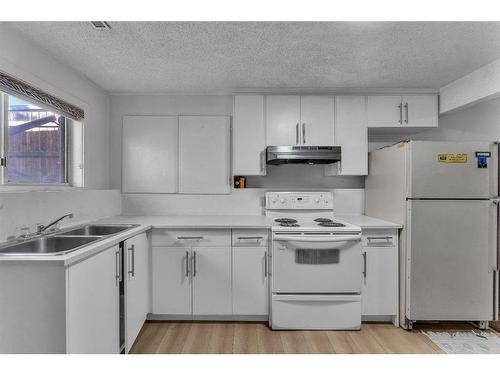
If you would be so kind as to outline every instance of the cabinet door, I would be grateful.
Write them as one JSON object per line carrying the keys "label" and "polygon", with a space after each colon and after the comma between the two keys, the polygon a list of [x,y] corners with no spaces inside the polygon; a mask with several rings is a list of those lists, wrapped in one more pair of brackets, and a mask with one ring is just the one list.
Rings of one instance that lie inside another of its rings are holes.
{"label": "cabinet door", "polygon": [[334,145],[334,126],[335,118],[334,114],[335,110],[334,96],[301,96],[301,120],[300,129],[303,145],[318,146],[330,146]]}
{"label": "cabinet door", "polygon": [[231,282],[231,247],[194,247],[193,252],[193,314],[198,315],[226,315],[232,313]]}
{"label": "cabinet door", "polygon": [[173,116],[124,116],[123,121],[122,158],[122,191],[126,193],[177,193],[177,162],[178,118]]}
{"label": "cabinet door", "polygon": [[266,171],[265,166],[266,132],[264,112],[264,96],[256,95],[241,95],[234,97],[233,124],[233,167],[234,175],[265,175]]}
{"label": "cabinet door", "polygon": [[228,116],[179,116],[179,193],[218,193],[223,194],[230,193],[229,172],[230,158],[230,121]]}
{"label": "cabinet door", "polygon": [[403,112],[401,96],[367,96],[367,113],[368,127],[398,127],[402,126],[403,118]]}
{"label": "cabinet door", "polygon": [[341,146],[342,158],[335,174],[346,175],[367,175],[368,146],[366,116],[366,97],[362,96],[336,96],[336,121],[335,126],[336,144]]}
{"label": "cabinet door", "polygon": [[366,276],[363,280],[362,287],[362,315],[396,315],[398,307],[398,270],[397,247],[367,247],[362,250],[366,253]]}
{"label": "cabinet door", "polygon": [[152,312],[155,314],[192,314],[191,299],[191,279],[189,273],[190,248],[182,247],[152,247]]}
{"label": "cabinet door", "polygon": [[233,256],[232,260],[233,268],[233,286],[232,290],[233,300],[233,314],[240,315],[268,315],[268,280],[267,247],[233,247]]}
{"label": "cabinet door", "polygon": [[68,280],[67,307],[68,353],[89,353],[116,354],[120,352],[119,321],[119,284],[117,279],[119,256],[119,247],[115,246],[69,267],[67,273]]}
{"label": "cabinet door", "polygon": [[403,106],[403,123],[405,126],[416,127],[438,127],[438,100],[436,95],[414,95],[412,96],[403,96],[402,100]]}
{"label": "cabinet door", "polygon": [[126,292],[125,293],[125,316],[126,352],[130,350],[143,325],[150,310],[150,268],[150,257],[149,242],[145,232],[125,241],[125,252],[124,256],[125,260],[124,271]]}
{"label": "cabinet door", "polygon": [[272,95],[266,97],[266,130],[267,134],[266,141],[268,146],[278,146],[282,145],[287,146],[300,144],[301,140],[300,129],[300,96],[287,95],[285,96]]}

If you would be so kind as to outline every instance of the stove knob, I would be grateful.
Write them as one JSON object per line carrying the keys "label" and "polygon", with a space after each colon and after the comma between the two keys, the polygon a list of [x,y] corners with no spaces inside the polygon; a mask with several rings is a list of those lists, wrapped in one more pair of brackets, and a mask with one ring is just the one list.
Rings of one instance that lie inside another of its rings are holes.
{"label": "stove knob", "polygon": [[316,198],[315,201],[316,203],[320,203],[320,199],[318,198]]}
{"label": "stove knob", "polygon": [[273,197],[271,200],[272,203],[276,203],[277,202],[277,198]]}
{"label": "stove knob", "polygon": [[280,201],[283,205],[286,201],[286,199],[285,198],[281,198]]}

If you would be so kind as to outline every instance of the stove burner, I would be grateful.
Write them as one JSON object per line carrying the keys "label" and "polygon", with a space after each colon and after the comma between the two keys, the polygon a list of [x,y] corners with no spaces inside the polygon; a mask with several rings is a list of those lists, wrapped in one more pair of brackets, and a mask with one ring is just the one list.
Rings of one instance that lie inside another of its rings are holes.
{"label": "stove burner", "polygon": [[322,223],[329,223],[334,221],[332,219],[324,218],[318,218],[314,219],[315,222]]}
{"label": "stove burner", "polygon": [[275,222],[283,224],[293,224],[297,223],[297,220],[290,218],[278,218],[274,220]]}
{"label": "stove burner", "polygon": [[282,227],[299,227],[301,226],[297,223],[283,222],[281,222],[280,225]]}
{"label": "stove burner", "polygon": [[318,223],[319,226],[326,227],[345,227],[345,224],[340,223],[332,221],[328,221],[330,222],[322,222]]}

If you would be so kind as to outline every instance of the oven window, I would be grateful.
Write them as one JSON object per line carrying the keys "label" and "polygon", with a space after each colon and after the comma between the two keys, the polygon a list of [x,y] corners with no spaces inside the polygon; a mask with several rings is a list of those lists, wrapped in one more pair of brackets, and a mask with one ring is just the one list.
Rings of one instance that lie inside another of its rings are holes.
{"label": "oven window", "polygon": [[323,264],[335,264],[339,263],[339,249],[295,249],[295,263],[298,264],[320,265]]}

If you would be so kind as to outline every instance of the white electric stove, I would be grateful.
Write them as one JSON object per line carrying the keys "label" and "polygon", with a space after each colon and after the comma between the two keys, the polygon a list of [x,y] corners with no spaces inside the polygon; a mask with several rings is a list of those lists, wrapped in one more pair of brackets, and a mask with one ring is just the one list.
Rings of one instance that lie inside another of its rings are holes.
{"label": "white electric stove", "polygon": [[268,192],[266,196],[266,215],[274,220],[272,231],[272,272],[271,325],[273,329],[359,330],[361,325],[361,300],[360,296],[363,267],[361,247],[361,228],[336,219],[333,213],[332,193],[328,192]]}

